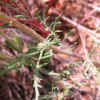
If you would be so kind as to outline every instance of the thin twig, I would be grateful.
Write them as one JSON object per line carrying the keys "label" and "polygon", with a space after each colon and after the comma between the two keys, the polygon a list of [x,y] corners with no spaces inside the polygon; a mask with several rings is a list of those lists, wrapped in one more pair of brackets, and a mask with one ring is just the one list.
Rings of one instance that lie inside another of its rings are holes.
{"label": "thin twig", "polygon": [[72,20],[67,17],[66,17],[59,12],[55,9],[52,9],[51,13],[57,14],[57,15],[61,17],[61,19],[62,19],[67,22],[69,23],[74,27],[75,27],[80,30],[85,31],[83,32],[92,38],[90,39],[92,39],[97,42],[100,43],[100,40],[96,38],[98,37],[95,36],[97,36],[96,32],[89,29],[83,26]]}

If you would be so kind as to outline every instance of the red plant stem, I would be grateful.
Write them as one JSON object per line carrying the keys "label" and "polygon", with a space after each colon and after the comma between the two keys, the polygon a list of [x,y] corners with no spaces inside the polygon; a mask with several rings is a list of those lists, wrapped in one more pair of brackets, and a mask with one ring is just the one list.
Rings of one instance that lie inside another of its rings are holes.
{"label": "red plant stem", "polygon": [[0,25],[2,25],[6,24],[6,23],[0,20]]}
{"label": "red plant stem", "polygon": [[21,22],[23,22],[23,23],[28,25],[33,28],[33,27],[37,29],[36,30],[40,32],[40,33],[45,39],[48,35],[49,33],[50,35],[50,32],[45,30],[44,24],[43,26],[35,17],[33,20],[20,19],[17,19]]}
{"label": "red plant stem", "polygon": [[[0,20],[0,26],[7,24],[7,23],[4,22]],[[3,28],[0,28],[1,31]]]}
{"label": "red plant stem", "polygon": [[[33,20],[29,20],[25,19],[27,20],[22,20],[22,19],[18,21],[24,22],[23,23],[28,25],[33,28],[33,27],[38,31],[39,31],[41,35],[45,38],[49,35],[47,34],[50,34],[50,32],[46,31],[44,25],[42,25],[35,17]],[[21,0],[18,2],[17,3],[12,1],[8,3],[13,7],[18,8],[19,11],[20,9],[21,13],[25,13],[22,8],[20,8],[18,4],[21,3],[22,3],[22,4],[24,8],[25,9],[26,9],[28,16],[31,17],[31,15],[28,8],[26,3],[25,0]],[[50,0],[52,1],[50,5],[49,6],[49,7],[53,5],[51,4],[53,4],[55,0]],[[16,12],[15,11],[15,13],[16,13]]]}

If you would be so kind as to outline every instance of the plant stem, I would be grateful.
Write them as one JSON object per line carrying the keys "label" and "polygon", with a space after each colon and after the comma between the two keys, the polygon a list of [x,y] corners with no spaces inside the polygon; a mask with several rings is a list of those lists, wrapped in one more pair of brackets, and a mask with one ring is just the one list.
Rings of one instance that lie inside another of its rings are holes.
{"label": "plant stem", "polygon": [[[32,29],[25,25],[16,20],[17,19],[12,18],[1,12],[0,13],[0,20],[1,20],[7,23],[12,24],[10,25],[30,35],[37,39],[40,43],[41,42],[45,39],[37,33]],[[57,46],[56,48],[53,44],[50,48],[51,49],[55,50],[53,51],[57,51],[61,53],[63,52],[58,49],[57,50]],[[67,52],[68,53],[64,52],[63,53],[65,54],[72,55],[74,54],[71,54]]]}
{"label": "plant stem", "polygon": [[15,19],[10,17],[5,14],[1,12],[0,13],[0,20],[4,21],[4,22],[8,23],[12,26],[30,35],[31,35],[39,41],[43,41],[45,39],[42,37],[33,30],[24,24],[21,23]]}

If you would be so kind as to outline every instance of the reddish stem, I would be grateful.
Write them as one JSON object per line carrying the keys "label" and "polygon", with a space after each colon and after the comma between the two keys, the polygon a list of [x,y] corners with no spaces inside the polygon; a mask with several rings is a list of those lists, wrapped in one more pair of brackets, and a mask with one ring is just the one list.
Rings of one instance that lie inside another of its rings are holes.
{"label": "reddish stem", "polygon": [[48,35],[49,33],[50,35],[50,32],[45,30],[45,28],[43,24],[42,24],[35,18],[32,20],[28,20],[21,18],[17,20],[19,20],[19,21],[23,22],[23,23],[28,25],[33,28],[33,27],[37,29],[36,30],[40,32],[40,33],[45,39]]}

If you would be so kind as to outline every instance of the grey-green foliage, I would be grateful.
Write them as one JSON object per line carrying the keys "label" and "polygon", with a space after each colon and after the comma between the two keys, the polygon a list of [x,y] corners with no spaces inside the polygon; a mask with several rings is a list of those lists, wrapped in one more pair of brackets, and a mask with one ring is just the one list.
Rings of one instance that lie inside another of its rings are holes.
{"label": "grey-green foliage", "polygon": [[[44,73],[42,72],[46,72],[46,75],[48,75],[48,71],[44,69],[43,68],[47,66],[50,60],[50,58],[53,54],[53,50],[50,49],[50,46],[58,44],[56,45],[58,45],[60,41],[57,35],[55,34],[58,32],[60,32],[60,30],[56,30],[56,25],[60,24],[59,20],[58,19],[57,17],[56,20],[49,25],[49,26],[44,22],[46,26],[44,27],[48,28],[48,30],[52,33],[50,34],[49,34],[47,38],[45,38],[43,42],[37,43],[36,45],[29,47],[27,52],[23,53],[22,48],[22,44],[18,37],[14,37],[14,39],[12,40],[6,40],[6,44],[9,45],[7,46],[13,50],[17,51],[19,53],[16,57],[15,55],[12,60],[8,64],[5,68],[6,69],[2,71],[1,70],[0,75],[3,75],[9,71],[13,69],[17,69],[21,68],[22,65],[24,65],[28,67],[33,67],[34,69],[33,79],[34,81],[33,87],[35,88],[36,95],[35,100],[39,100],[39,92],[38,88],[41,88],[40,83],[39,85],[41,78],[42,80],[40,73],[40,72]],[[38,18],[40,18],[39,16]]]}
{"label": "grey-green foliage", "polygon": [[[37,63],[39,59],[39,66],[41,66],[41,67],[48,64],[49,60],[49,59],[52,55],[52,53],[53,55],[52,50],[49,49],[50,46],[55,44],[59,43],[59,40],[56,34],[56,32],[59,30],[55,30],[55,26],[59,24],[58,22],[58,18],[49,26],[47,26],[50,31],[51,29],[51,34],[49,34],[49,35],[46,39],[45,38],[43,42],[39,43],[36,45],[29,47],[27,52],[25,53],[22,52],[22,47],[23,49],[22,44],[22,42],[16,35],[12,40],[8,39],[5,41],[6,45],[11,49],[16,51],[20,54],[19,55],[12,58],[14,59],[10,61],[7,68],[6,71],[3,72],[9,72],[7,71],[8,69],[10,70],[16,68],[16,66],[18,63],[22,65],[22,64],[26,64],[25,65],[33,67],[35,64],[36,66],[36,61]],[[41,53],[41,51],[43,51],[42,53],[42,57],[40,57]],[[55,39],[52,39],[52,35],[54,38]],[[32,59],[32,62],[29,60]],[[13,67],[13,68],[11,67],[12,65]],[[42,59],[42,64],[41,62]]]}

